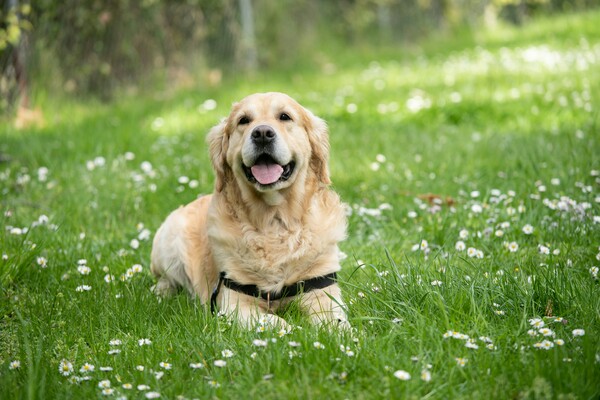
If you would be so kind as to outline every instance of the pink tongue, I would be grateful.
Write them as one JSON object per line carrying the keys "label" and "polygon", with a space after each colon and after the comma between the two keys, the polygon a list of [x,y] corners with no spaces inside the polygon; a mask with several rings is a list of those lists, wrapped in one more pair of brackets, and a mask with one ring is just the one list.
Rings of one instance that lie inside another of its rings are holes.
{"label": "pink tongue", "polygon": [[283,172],[283,167],[275,163],[271,164],[264,164],[260,164],[254,165],[251,169],[252,174],[257,181],[261,184],[266,185],[274,183],[278,181],[281,176]]}

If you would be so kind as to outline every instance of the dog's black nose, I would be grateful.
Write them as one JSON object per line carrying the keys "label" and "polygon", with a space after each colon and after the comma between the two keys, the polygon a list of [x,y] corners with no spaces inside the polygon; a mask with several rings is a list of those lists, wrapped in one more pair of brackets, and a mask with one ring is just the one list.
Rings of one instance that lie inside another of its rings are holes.
{"label": "dog's black nose", "polygon": [[274,141],[276,134],[272,127],[265,125],[260,125],[255,127],[251,134],[252,139],[254,143],[261,145],[265,145],[270,143]]}

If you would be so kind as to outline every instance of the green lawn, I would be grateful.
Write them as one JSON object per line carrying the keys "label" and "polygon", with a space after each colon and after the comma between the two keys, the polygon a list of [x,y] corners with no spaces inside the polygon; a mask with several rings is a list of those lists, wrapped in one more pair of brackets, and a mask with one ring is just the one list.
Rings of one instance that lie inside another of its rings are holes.
{"label": "green lawn", "polygon": [[[324,57],[320,67],[227,80],[220,88],[192,88],[154,95],[125,96],[109,105],[37,95],[47,123],[43,128],[15,131],[5,119],[0,131],[0,191],[0,398],[93,398],[108,393],[129,398],[147,397],[300,399],[425,398],[599,398],[600,389],[600,11],[535,21],[522,29],[506,28],[455,39],[431,40],[421,47],[346,50]],[[331,133],[331,170],[334,187],[352,210],[340,279],[354,333],[329,334],[309,326],[293,305],[283,315],[297,327],[290,333],[248,331],[217,317],[183,294],[160,302],[150,292],[149,256],[152,236],[169,211],[212,190],[213,177],[204,142],[205,132],[228,112],[231,103],[250,93],[269,90],[284,91],[328,121]]]}

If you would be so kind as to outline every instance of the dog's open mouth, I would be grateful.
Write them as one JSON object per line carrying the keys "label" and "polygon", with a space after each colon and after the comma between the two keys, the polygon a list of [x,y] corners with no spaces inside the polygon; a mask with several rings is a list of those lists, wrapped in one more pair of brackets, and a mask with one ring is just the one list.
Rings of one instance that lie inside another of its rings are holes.
{"label": "dog's open mouth", "polygon": [[257,158],[253,166],[249,167],[243,165],[244,172],[248,180],[253,183],[258,183],[261,185],[266,186],[274,184],[281,181],[285,181],[290,178],[294,170],[295,165],[294,160],[285,165],[280,165],[271,156],[264,154]]}

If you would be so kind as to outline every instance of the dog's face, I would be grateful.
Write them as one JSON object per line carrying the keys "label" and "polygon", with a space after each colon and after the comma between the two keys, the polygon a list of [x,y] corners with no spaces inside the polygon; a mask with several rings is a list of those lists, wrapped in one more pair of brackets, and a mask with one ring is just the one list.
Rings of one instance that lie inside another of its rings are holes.
{"label": "dog's face", "polygon": [[300,177],[304,177],[308,174],[315,174],[317,180],[324,184],[330,183],[327,164],[329,150],[327,129],[325,123],[288,96],[280,93],[259,93],[247,97],[233,106],[230,116],[210,131],[207,139],[210,146],[210,155],[217,175],[216,190],[220,191],[233,178],[240,184],[262,193],[280,191],[293,185]]}

